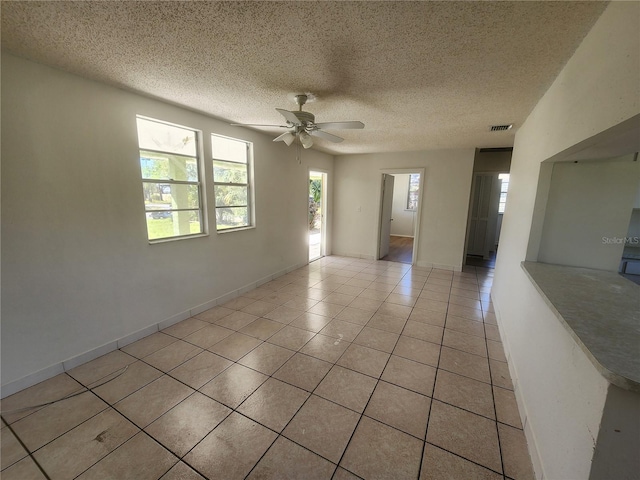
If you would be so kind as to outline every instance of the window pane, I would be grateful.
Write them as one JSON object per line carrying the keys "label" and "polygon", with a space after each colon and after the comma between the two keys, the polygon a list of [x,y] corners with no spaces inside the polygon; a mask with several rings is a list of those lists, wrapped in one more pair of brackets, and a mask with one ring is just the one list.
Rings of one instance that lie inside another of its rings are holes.
{"label": "window pane", "polygon": [[418,196],[417,192],[410,192],[408,202],[407,209],[415,210],[417,208]]}
{"label": "window pane", "polygon": [[196,132],[191,130],[141,118],[137,118],[139,146],[142,149],[147,149],[158,150],[186,155],[196,157]]}
{"label": "window pane", "polygon": [[216,207],[235,206],[244,206],[248,205],[247,200],[247,186],[235,186],[217,185],[214,187]]}
{"label": "window pane", "polygon": [[146,210],[158,210],[181,209],[199,208],[199,189],[197,185],[170,184],[153,182],[143,182],[143,186]]}
{"label": "window pane", "polygon": [[246,142],[213,135],[211,137],[213,158],[221,160],[227,160],[236,162],[247,163],[247,144]]}
{"label": "window pane", "polygon": [[507,204],[503,203],[500,203],[499,206],[498,213],[504,213],[505,209],[505,205]]}
{"label": "window pane", "polygon": [[211,138],[215,204],[216,204],[216,222],[218,231],[223,230],[249,226],[251,209],[249,204],[251,195],[251,178],[249,170],[251,164],[249,148],[251,144],[242,140],[219,136],[211,134]]}
{"label": "window pane", "polygon": [[248,211],[248,207],[224,207],[222,208],[216,208],[216,221],[218,230],[221,230],[241,227],[249,225]]}
{"label": "window pane", "polygon": [[149,240],[153,240],[165,238],[203,233],[200,213],[197,209],[190,211],[182,211],[176,212],[162,211],[147,213],[147,227]]}
{"label": "window pane", "polygon": [[499,202],[501,203],[505,203],[506,201],[507,193],[503,192],[501,193],[500,194],[500,198]]}
{"label": "window pane", "polygon": [[420,175],[418,174],[410,174],[409,191],[417,191],[419,187],[419,183]]}
{"label": "window pane", "polygon": [[198,181],[198,167],[196,158],[160,153],[152,152],[140,150],[140,162],[142,175],[143,179],[167,179],[189,181]]}
{"label": "window pane", "polygon": [[247,184],[247,168],[246,164],[239,164],[220,161],[213,161],[214,171],[214,181],[221,183],[230,183]]}
{"label": "window pane", "polygon": [[420,174],[409,174],[409,186],[407,200],[407,209],[412,210],[417,209],[418,193],[419,187]]}

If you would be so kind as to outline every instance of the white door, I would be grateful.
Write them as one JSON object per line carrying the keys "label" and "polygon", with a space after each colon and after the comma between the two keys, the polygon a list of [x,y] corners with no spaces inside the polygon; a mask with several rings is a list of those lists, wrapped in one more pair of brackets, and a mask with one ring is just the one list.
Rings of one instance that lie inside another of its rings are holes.
{"label": "white door", "polygon": [[389,249],[392,215],[394,180],[394,175],[383,174],[382,189],[382,199],[381,216],[380,231],[378,259],[385,257],[389,253]]}
{"label": "white door", "polygon": [[488,260],[491,252],[495,250],[496,244],[496,239],[498,216],[502,181],[498,175],[494,175],[492,179],[490,196],[489,201],[489,213],[487,225],[487,232],[485,237],[485,241],[483,257]]}
{"label": "white door", "polygon": [[472,255],[478,255],[488,258],[495,242],[495,233],[498,211],[501,180],[499,179],[497,174],[477,174],[474,179],[473,192],[473,198],[470,217],[469,233],[467,244],[467,254]]}

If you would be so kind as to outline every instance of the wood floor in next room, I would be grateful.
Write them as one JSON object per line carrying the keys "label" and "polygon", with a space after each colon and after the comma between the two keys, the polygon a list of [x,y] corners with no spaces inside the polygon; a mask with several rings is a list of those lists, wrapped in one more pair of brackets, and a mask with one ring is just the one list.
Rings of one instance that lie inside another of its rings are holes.
{"label": "wood floor in next room", "polygon": [[398,262],[412,264],[413,241],[413,237],[394,236],[393,234],[390,238],[389,252],[382,260],[394,262]]}
{"label": "wood floor in next room", "polygon": [[48,479],[225,479],[347,479],[440,480],[445,479],[530,480],[534,478],[507,364],[489,294],[493,270],[467,266],[461,273],[387,262],[328,256],[225,303],[2,400],[2,480]]}

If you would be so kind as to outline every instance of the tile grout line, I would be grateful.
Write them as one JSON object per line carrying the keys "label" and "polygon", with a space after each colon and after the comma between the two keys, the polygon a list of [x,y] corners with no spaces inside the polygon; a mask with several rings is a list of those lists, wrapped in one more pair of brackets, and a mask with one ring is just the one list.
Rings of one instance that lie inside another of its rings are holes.
{"label": "tile grout line", "polygon": [[[78,396],[87,392],[92,394],[107,405],[107,407],[92,415],[71,428],[63,432],[36,449],[32,451],[24,444],[22,440],[6,420],[2,418],[5,424],[14,435],[21,445],[32,459],[48,480],[52,480],[50,478],[33,454],[65,435],[96,417],[106,411],[112,409],[117,413],[121,415],[129,421],[137,428],[141,430],[135,423],[131,421],[112,406],[112,404],[101,397],[90,387],[85,385],[67,372],[62,372],[67,376],[82,386],[85,390],[76,392],[73,396]],[[133,437],[134,435],[119,445],[112,451],[108,453],[78,475],[80,475],[97,463],[108,456]],[[30,414],[14,422],[15,423],[36,413],[47,407],[46,406],[36,410]],[[112,372],[90,383],[94,383],[116,373]],[[62,397],[52,403],[57,403],[73,397]]]}
{"label": "tile grout line", "polygon": [[[316,452],[314,452],[306,447],[290,439],[282,434],[282,433],[297,414],[307,402],[311,397],[319,385],[329,373],[333,367],[334,366],[335,366],[344,353],[344,351],[333,364],[333,366],[327,372],[316,386],[313,391],[309,393],[309,395],[302,404],[283,428],[281,432],[277,432],[272,429],[269,427],[250,417],[249,417],[241,412],[237,411],[248,399],[251,395],[247,396],[241,403],[234,408],[230,409],[233,410],[220,422],[208,433],[198,442],[183,456],[181,457],[181,461],[182,461],[190,466],[190,467],[195,469],[195,468],[182,459],[199,444],[210,434],[214,431],[217,426],[219,425],[234,412],[268,429],[272,431],[277,434],[276,438],[274,440],[265,451],[262,455],[256,462],[251,469],[247,475],[248,477],[262,459],[273,446],[273,445],[277,440],[280,436],[281,436],[290,441],[310,452],[330,462],[330,463],[334,463],[332,461],[324,457]],[[270,378],[274,378],[274,380],[283,381],[272,376],[279,371],[281,367],[282,369],[282,364],[277,370],[267,377],[269,378],[263,382],[262,383],[258,388],[259,388]],[[262,340],[262,343],[258,345],[251,350],[252,351],[256,348],[257,348],[264,343],[266,343],[268,339],[266,340]],[[349,408],[344,406],[330,400],[326,399],[324,399],[331,402],[344,408]],[[250,367],[246,367],[258,372],[264,374],[264,373],[254,369]],[[334,476],[339,466],[339,463],[338,463],[335,470],[334,471]],[[215,378],[220,374],[223,372],[220,372],[220,373],[213,377],[210,381],[211,381]],[[300,351],[299,350],[294,353],[294,355],[297,353],[301,353]],[[291,385],[292,386],[296,388],[301,388],[294,385]],[[310,341],[311,341],[311,339],[305,343],[305,345]],[[181,401],[176,405],[176,406],[183,402]],[[312,358],[318,358],[308,355]],[[230,408],[229,406],[225,405],[225,407]],[[335,317],[331,317],[333,321]],[[289,385],[287,382],[282,382]],[[248,352],[248,353],[244,355],[247,355],[251,352]],[[330,337],[326,336],[329,338],[333,338],[334,337]],[[227,368],[231,368],[231,365],[228,367]],[[289,359],[293,357],[293,355],[289,358]],[[168,372],[164,374],[168,375]],[[199,389],[195,390],[199,392]],[[319,397],[323,399],[325,398],[323,397]],[[256,390],[251,394],[255,393]],[[214,399],[213,399],[211,400],[218,401]],[[288,360],[284,362],[287,363]],[[361,414],[361,418],[363,414],[364,413]],[[159,417],[158,418],[162,417],[162,415]],[[319,332],[315,334],[319,334]],[[239,364],[243,366],[245,365]],[[175,406],[171,408],[175,408]],[[346,452],[346,448],[345,446],[345,450]],[[281,347],[284,348],[286,347]],[[233,362],[236,363],[238,362]],[[303,390],[305,389],[300,389]],[[217,402],[220,403],[222,402]],[[357,424],[356,427],[357,429]],[[355,428],[354,431],[355,433]]]}
{"label": "tile grout line", "polygon": [[[381,379],[379,376],[376,380],[376,385],[373,390],[362,412],[362,413],[357,412],[355,413],[359,413],[360,416],[356,425],[353,432],[350,437],[341,456],[336,465],[333,476],[337,473],[339,467],[340,468],[346,468],[344,467],[340,467],[340,463],[342,460],[347,450],[352,438],[360,423],[362,419],[365,415],[364,413],[367,407],[370,402],[374,392],[381,380]],[[314,452],[292,440],[285,436],[280,432],[274,441],[267,450],[257,462],[256,462],[251,470],[248,475],[250,475],[251,471],[253,471],[260,461],[273,445],[277,439],[278,438],[281,436],[282,436],[288,440],[291,441],[297,445],[298,445],[314,454],[319,456],[322,458],[324,458],[331,463],[334,463],[332,462],[316,452]],[[309,400],[322,381],[321,379],[320,382],[318,384],[310,394],[305,401],[298,409],[296,412],[287,423],[283,429],[281,430],[284,431],[289,424],[290,424],[293,419],[302,408]],[[323,380],[327,376],[333,367],[337,365],[340,360],[340,358],[342,358],[346,352],[346,349],[338,358],[333,364],[332,368],[329,370],[327,372],[323,377]],[[331,400],[326,399],[323,397],[319,397],[321,398],[344,408],[348,408],[349,407],[344,407],[344,405],[340,405],[340,404],[335,402]],[[392,428],[395,430],[397,430],[403,433],[406,433],[394,427],[383,422],[379,422],[382,423],[384,425],[389,426],[387,427]],[[382,370],[384,371],[388,363],[391,358],[392,353],[390,353],[386,363]],[[347,369],[356,373],[358,373],[362,374],[362,372],[359,372],[355,370],[350,369],[347,367],[341,367]],[[398,338],[395,343],[394,348],[395,350],[395,347],[399,341],[400,339],[400,335],[402,334],[401,332],[398,336]],[[407,318],[403,327],[403,330],[401,331],[404,331],[404,327],[405,327],[408,320],[408,318]],[[331,318],[331,322],[332,321],[337,317],[329,317]],[[373,312],[372,319],[373,317],[377,311],[377,310]],[[303,353],[298,350],[297,354],[298,353],[302,353],[303,355],[307,355]],[[386,294],[388,295],[385,297],[385,301],[386,299],[391,294]],[[320,332],[316,332],[316,335],[321,334]],[[327,335],[323,335],[326,336],[329,338],[333,338],[335,337],[330,337]],[[309,356],[313,358],[318,358],[316,357],[315,357],[308,355]],[[396,288],[397,286],[400,283],[396,283]],[[333,290],[332,293],[333,293],[337,290]],[[351,344],[353,344],[353,342],[348,342]],[[408,272],[405,272],[405,276],[406,274]],[[412,311],[413,309],[415,307],[412,307]],[[271,375],[270,378],[273,378]],[[366,326],[366,324],[362,327]],[[254,421],[256,420],[250,419]],[[264,426],[267,428],[270,428],[268,427]],[[262,342],[266,342],[266,339],[265,341]],[[276,370],[277,371],[273,373],[275,373],[278,371]],[[345,306],[344,306],[345,308],[347,307]],[[311,340],[310,338],[309,342]],[[371,378],[375,378],[373,377],[371,377]],[[294,385],[293,385],[294,387],[296,386]],[[240,407],[240,406],[241,405],[237,406]],[[384,304],[384,299],[383,302]],[[380,308],[379,306],[378,309]],[[378,349],[373,349],[376,350]],[[368,374],[367,376],[369,376],[370,377]],[[288,382],[283,382],[286,383]],[[354,472],[349,472],[352,473]]]}
{"label": "tile grout line", "polygon": [[[349,438],[341,455],[337,465],[340,469],[340,462],[341,463],[356,432],[360,424],[362,419],[365,415],[364,414],[379,383],[383,372],[387,365],[391,357],[393,351],[399,340],[399,336],[394,346],[382,370],[380,377],[376,380],[376,384],[371,392],[367,401],[359,417],[354,429]],[[347,471],[359,477],[360,476],[344,467],[341,467]],[[380,307],[373,312],[373,314],[369,321],[375,316]],[[387,299],[390,293],[384,298]],[[338,470],[336,467],[336,473]],[[333,475],[335,477],[335,471]],[[384,303],[384,300],[381,302]],[[343,356],[341,355],[340,359]],[[363,328],[364,330],[364,325]],[[372,328],[374,327],[369,327]]]}
{"label": "tile grout line", "polygon": [[440,362],[447,320],[447,316],[449,307],[449,301],[451,294],[451,285],[449,288],[449,294],[447,302],[447,307],[445,313],[445,317],[441,341],[438,355],[438,359],[431,393],[431,402],[430,402],[427,420],[427,424],[425,430],[422,452],[417,478],[420,479],[424,462],[424,458],[427,442],[427,436],[429,429],[429,425],[431,421],[431,416],[433,405],[435,399],[434,397]]}
{"label": "tile grout line", "polygon": [[[185,360],[180,363],[167,372],[165,372],[152,365],[148,363],[142,358],[135,357],[134,355],[127,354],[126,352],[122,352],[128,355],[135,359],[133,363],[137,361],[140,361],[145,364],[150,366],[152,368],[161,372],[160,378],[165,375],[175,380],[193,390],[186,398],[182,400],[158,417],[158,419],[154,419],[150,424],[154,422],[189,398],[192,397],[195,392],[198,392],[205,396],[207,395],[200,392],[200,388],[195,388],[185,383],[180,380],[175,378],[168,373],[177,368],[190,360],[195,357],[195,356]],[[306,399],[289,420],[283,429],[279,432],[274,432],[278,434],[277,435],[273,442],[269,446],[260,458],[255,463],[248,475],[254,470],[257,465],[272,447],[275,442],[280,436],[284,436],[282,433],[287,427],[298,413],[304,406],[308,401],[314,393],[320,384],[326,377],[333,368],[337,365],[340,360],[346,353],[346,348],[345,351],[333,362],[331,367],[325,374],[315,387],[313,391],[311,391]],[[359,413],[360,416],[356,425],[349,439],[334,471],[334,477],[339,468],[345,468],[339,466],[339,465],[343,458],[352,440],[356,430],[361,422],[363,416],[367,416],[364,413],[371,400],[374,393],[376,389],[382,380],[381,375],[377,377],[373,377],[369,375],[350,368],[341,366],[341,367],[359,374],[365,375],[372,378],[376,378],[376,384],[370,395],[364,408],[362,412],[363,413]],[[180,456],[175,453],[170,449],[165,447],[157,440],[149,434],[143,429],[138,429],[144,432],[148,436],[160,445],[179,459],[179,461],[183,461],[187,465],[191,466],[186,462],[182,459],[191,451],[205,438],[223,422],[234,412],[235,412],[257,423],[258,424],[262,425],[261,423],[237,411],[237,410],[251,395],[247,396],[235,409],[231,407],[231,412],[220,421],[216,425],[213,429],[209,432],[198,442],[184,455]],[[438,364],[436,367],[436,373],[434,377],[434,383],[432,389],[431,396],[431,400],[429,408],[427,427],[425,429],[425,433],[423,443],[423,455],[420,460],[420,468],[421,470],[422,464],[422,458],[424,457],[424,453],[426,441],[426,436],[428,429],[428,424],[431,419],[431,411],[434,399],[433,398],[433,393],[434,395],[438,371],[440,369],[439,365],[442,351],[444,334],[446,325],[446,317],[447,313],[445,313],[445,325],[443,328],[443,333],[441,338],[438,359]],[[164,333],[167,335],[172,337],[176,339],[176,341],[181,340],[194,346],[198,348],[202,349],[202,351],[198,353],[198,355],[203,352],[206,351],[210,353],[225,359],[231,361],[232,363],[222,371],[218,373],[206,382],[203,386],[210,382],[225,371],[232,366],[237,363],[240,365],[245,366],[237,362],[242,358],[235,360],[228,359],[222,355],[217,354],[208,350],[212,346],[224,340],[223,338],[218,342],[216,342],[209,347],[205,348],[194,344],[188,341],[183,338],[177,337],[168,333]],[[290,358],[291,358],[298,353],[302,355],[308,356],[311,358],[319,358],[307,354],[300,351],[310,340],[319,334],[333,339],[335,338],[328,335],[317,332],[310,332],[313,333],[313,337],[306,342],[303,346],[296,350],[293,350],[286,347],[279,347],[284,348],[292,351],[293,355],[287,359],[284,364],[279,367],[272,373],[267,378],[273,378],[282,382],[288,385],[290,385],[296,388],[301,388],[289,383],[275,378],[274,376],[282,367],[282,366],[288,362]],[[351,322],[347,320],[341,320],[356,325],[361,325],[361,330],[365,328],[368,323],[378,311],[381,307],[386,301],[392,293],[398,293],[393,291],[401,284],[403,278],[407,277],[407,274],[411,272],[411,269],[407,269],[409,270],[404,271],[402,275],[395,284],[394,288],[391,292],[387,293],[385,297],[382,301],[381,306],[372,313],[372,316],[364,325]],[[384,367],[382,369],[382,373],[386,368],[401,337],[406,328],[411,313],[410,313],[408,317],[404,320],[404,324],[402,329],[398,335],[398,337],[395,342],[392,351],[390,352]],[[274,332],[274,333],[264,340],[260,338],[251,336],[254,338],[256,338],[262,342],[257,345],[243,355],[243,357],[247,355],[254,350],[264,343],[268,343],[269,338],[270,338],[278,332]],[[332,463],[329,459],[327,459],[321,455],[301,445],[296,442],[285,437],[288,440],[310,452]],[[100,459],[88,468],[90,468],[97,463],[103,459],[110,455],[118,449],[133,437],[131,437],[128,439],[111,452]],[[144,385],[130,393],[118,401],[120,401],[138,391],[143,388],[157,379],[155,379],[150,382]],[[126,416],[114,408],[112,404],[105,401],[109,407],[125,418],[130,421]],[[449,289],[449,295],[447,303],[447,312],[450,305],[451,292],[452,286],[451,282]],[[380,422],[380,423],[400,432],[407,433],[403,431],[384,422]],[[341,283],[338,287],[333,289],[329,295],[332,293],[337,293],[337,289],[346,284],[347,283]],[[205,328],[209,325],[218,325],[217,324],[203,320],[200,320],[207,323],[208,325],[205,325],[201,328]],[[344,408],[349,408],[332,401],[332,400],[324,399],[330,402],[340,406]],[[381,277],[384,276],[382,271],[377,272],[377,277]],[[284,288],[288,285],[292,285],[295,283],[291,282],[283,285],[280,289]],[[427,281],[421,286],[421,293],[424,291]],[[298,297],[303,298],[303,294],[299,295],[297,293],[293,293],[294,297]],[[415,301],[411,307],[411,311],[412,313],[415,308]],[[283,323],[283,328],[290,325],[291,322],[287,323]],[[329,322],[336,320],[336,317],[327,317],[330,318]],[[359,345],[365,348],[372,348],[373,350],[380,351],[380,350],[370,347],[366,347],[363,345]],[[408,288],[414,288],[411,283],[405,286]],[[113,372],[106,375],[100,378],[105,378],[113,374]],[[486,334],[486,330],[485,332],[485,348],[487,341]],[[365,287],[370,289],[371,284],[376,282],[374,281],[370,282],[369,287]],[[349,305],[341,305],[344,310]],[[392,303],[395,305],[400,305],[407,306],[409,305],[397,304],[390,302],[386,303]],[[407,337],[411,338],[415,338],[421,340],[423,340],[417,337],[411,337],[407,335]],[[104,401],[98,394],[94,393],[97,397]],[[223,405],[222,402],[212,399],[214,401]],[[190,335],[202,329],[198,329],[188,335]],[[426,278],[428,279],[431,274],[432,268],[430,272]],[[274,431],[265,425],[263,426],[269,430]],[[493,383],[491,383],[492,389],[492,396],[493,394]],[[484,311],[483,313],[483,327],[484,325]],[[375,329],[383,331],[387,333],[387,330]],[[352,342],[347,342],[351,345],[356,343]],[[234,330],[233,333],[238,333],[238,330]],[[458,457],[459,455],[455,454],[456,453],[450,452]],[[335,274],[330,274],[326,276],[328,277]],[[151,355],[156,352],[153,352],[146,356]],[[253,299],[254,302],[260,299]],[[499,423],[496,417],[496,424]],[[354,276],[347,278],[355,278],[355,274]],[[405,294],[399,293],[397,295],[403,295]],[[354,296],[358,298],[360,294]],[[421,393],[415,392],[421,395],[425,395]],[[495,401],[494,399],[494,411],[495,409]],[[407,434],[409,435],[415,438],[412,434]],[[88,419],[81,423],[81,424],[85,422],[90,419]],[[250,367],[244,367],[254,370]],[[390,384],[395,385],[391,381]],[[503,471],[503,479],[505,475]],[[161,347],[158,351],[163,349]],[[130,422],[134,425],[136,423]],[[239,309],[234,311],[240,311]],[[261,316],[256,318],[262,318]],[[292,328],[298,328],[297,326]],[[374,326],[369,328],[375,328]],[[300,329],[306,331],[306,329]],[[406,358],[405,356],[400,358]],[[95,417],[95,415],[91,417],[90,418]],[[223,329],[224,327],[219,326]],[[75,378],[71,377],[76,381]],[[210,399],[211,397],[206,396]],[[463,457],[460,456],[460,458],[465,458]],[[454,276],[452,279],[456,278]],[[282,306],[281,304],[277,306]],[[281,321],[277,323],[282,323]],[[390,333],[395,333],[394,331]],[[432,341],[428,343],[433,343]],[[416,360],[408,359],[414,361]],[[422,363],[421,361],[417,363]],[[265,384],[263,382],[261,385]],[[413,390],[407,389],[409,391]],[[442,403],[447,403],[446,401]],[[380,420],[372,419],[378,421]],[[26,448],[24,449],[28,452]],[[420,474],[420,469],[418,473]],[[278,290],[273,291],[277,292]],[[388,353],[383,351],[381,352]],[[105,410],[102,410],[100,413]],[[226,404],[225,407],[230,408],[226,406]],[[476,276],[477,278],[477,271]],[[373,275],[373,273],[370,274]],[[397,386],[403,388],[403,387]],[[319,397],[324,398],[325,397]]]}
{"label": "tile grout line", "polygon": [[[484,309],[482,309],[483,327],[485,334],[485,348],[487,352],[487,363],[489,371],[490,380],[491,388],[491,396],[493,403],[493,407],[495,418],[495,425],[496,433],[498,444],[498,449],[500,456],[500,460],[503,480],[506,480],[506,474],[504,466],[504,461],[501,441],[499,429],[499,425],[495,397],[493,379],[493,374],[490,361],[489,354],[486,332],[485,313]],[[478,283],[478,292],[481,298],[480,285]],[[476,277],[477,275],[477,269],[476,271]],[[482,308],[482,302],[480,307]]]}
{"label": "tile grout line", "polygon": [[[426,441],[426,433],[425,436],[425,449],[427,444],[432,445],[438,448],[466,461],[493,472],[504,477],[504,472],[500,473],[490,468],[475,461],[465,457],[459,454],[437,445],[433,444],[430,442]],[[459,409],[466,411],[475,415],[481,416],[490,420],[494,420],[489,418],[471,411],[467,410],[463,408],[449,403],[432,397],[432,404],[433,406],[433,401],[437,401],[441,403],[446,404]],[[434,387],[433,391],[435,394],[435,387],[437,379],[437,373],[439,370],[448,371],[448,370],[442,368],[438,365],[436,372],[436,379],[434,379]],[[477,380],[470,377],[453,372],[449,372],[468,378],[475,380]],[[429,423],[431,419],[431,410],[429,413]],[[445,329],[446,327],[446,315],[445,317]],[[441,348],[441,352],[444,345],[442,343]],[[477,276],[477,269],[476,271],[476,278]],[[446,348],[451,348],[450,346]],[[485,358],[480,356],[478,357]],[[428,432],[428,425],[427,430]],[[424,452],[423,457],[424,459]],[[486,383],[487,382],[481,382]],[[495,409],[495,403],[494,406]]]}
{"label": "tile grout line", "polygon": [[3,422],[4,420],[5,425],[14,436],[19,443],[28,455],[15,462],[11,465],[6,467],[7,469],[23,460],[28,457],[33,461],[36,466],[45,477],[48,480],[52,480],[44,469],[37,460],[33,454],[26,446],[23,442],[21,438],[17,435],[12,426],[5,421],[4,417],[2,417]]}
{"label": "tile grout line", "polygon": [[[350,436],[339,459],[337,463],[337,467],[332,478],[334,477],[338,470],[338,468],[342,468],[351,473],[359,477],[360,476],[352,472],[345,467],[340,465],[346,453],[361,422],[363,417],[365,416],[364,412],[365,412],[377,387],[380,383],[382,374],[386,368],[391,358],[392,353],[396,346],[400,338],[400,334],[395,342],[394,347],[389,355],[389,357],[386,362],[384,367],[383,367],[381,375],[377,378],[376,383],[362,411],[353,431]],[[373,312],[376,313],[380,307]],[[340,357],[336,362],[337,363],[344,353]],[[389,293],[385,299],[390,295]],[[395,429],[399,431],[401,430]],[[406,326],[406,320],[405,323]],[[405,274],[406,276],[406,271]],[[395,427],[390,427],[393,428]]]}

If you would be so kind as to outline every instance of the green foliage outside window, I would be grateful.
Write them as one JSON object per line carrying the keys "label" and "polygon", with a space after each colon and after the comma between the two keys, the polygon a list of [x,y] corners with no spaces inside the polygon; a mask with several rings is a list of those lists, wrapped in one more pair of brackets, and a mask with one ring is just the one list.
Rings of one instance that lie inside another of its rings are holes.
{"label": "green foliage outside window", "polygon": [[250,144],[243,141],[212,135],[214,182],[214,187],[216,223],[218,230],[222,230],[250,226],[250,164],[249,160]]}

